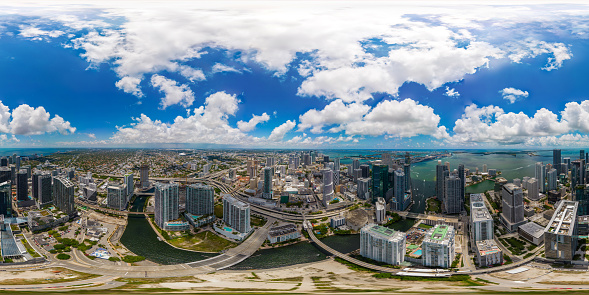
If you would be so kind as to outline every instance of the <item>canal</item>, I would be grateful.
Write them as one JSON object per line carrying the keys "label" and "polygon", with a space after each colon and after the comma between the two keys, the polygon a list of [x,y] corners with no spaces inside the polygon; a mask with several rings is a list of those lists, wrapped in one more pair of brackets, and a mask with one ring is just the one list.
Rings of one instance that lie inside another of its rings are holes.
{"label": "canal", "polygon": [[[259,250],[246,260],[230,268],[236,270],[261,269],[274,268],[306,263],[317,262],[326,259],[327,255],[312,244],[307,242],[301,242],[293,245],[275,248]],[[352,235],[339,235],[331,236],[321,239],[323,243],[336,250],[343,253],[348,253],[360,248],[360,237],[358,233]]]}
{"label": "canal", "polygon": [[[120,240],[125,247],[137,255],[145,257],[147,260],[161,264],[175,264],[184,263],[201,260],[215,256],[218,254],[203,253],[181,250],[173,247],[162,241],[158,240],[157,235],[153,230],[148,221],[144,215],[129,215],[127,226]],[[148,198],[147,196],[140,196],[135,199],[131,206],[131,211],[136,212],[142,212],[145,204]]]}

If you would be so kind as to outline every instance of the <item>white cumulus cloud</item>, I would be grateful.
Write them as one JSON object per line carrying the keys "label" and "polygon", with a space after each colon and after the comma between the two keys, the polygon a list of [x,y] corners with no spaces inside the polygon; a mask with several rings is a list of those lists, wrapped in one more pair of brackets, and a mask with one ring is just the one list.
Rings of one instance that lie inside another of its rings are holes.
{"label": "white cumulus cloud", "polygon": [[165,95],[161,100],[160,106],[164,109],[170,106],[178,104],[186,108],[192,105],[194,101],[194,95],[191,89],[186,85],[179,85],[176,81],[172,80],[160,75],[155,74],[151,78],[151,83],[154,88],[156,88]]}
{"label": "white cumulus cloud", "polygon": [[512,104],[519,100],[529,97],[529,93],[526,91],[521,90],[510,87],[509,88],[505,88],[499,91],[504,99],[509,101]]}
{"label": "white cumulus cloud", "polygon": [[282,141],[285,135],[290,131],[296,127],[296,123],[295,121],[287,120],[286,122],[275,128],[274,129],[271,133],[268,138],[269,141],[277,142],[278,141]]}
{"label": "white cumulus cloud", "polygon": [[270,118],[270,117],[267,113],[263,113],[263,114],[259,116],[255,115],[254,114],[250,120],[246,122],[241,120],[237,122],[237,125],[239,129],[243,132],[248,132],[254,130],[258,124],[265,122],[267,122]]}

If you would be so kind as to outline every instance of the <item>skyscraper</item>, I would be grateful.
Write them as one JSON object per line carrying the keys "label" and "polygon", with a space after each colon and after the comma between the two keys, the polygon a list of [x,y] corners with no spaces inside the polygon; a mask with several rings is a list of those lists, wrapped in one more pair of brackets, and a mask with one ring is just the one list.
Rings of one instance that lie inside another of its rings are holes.
{"label": "skyscraper", "polygon": [[228,194],[224,194],[223,197],[223,220],[228,226],[241,233],[246,233],[251,230],[250,219],[250,205],[240,201]]}
{"label": "skyscraper", "polygon": [[576,160],[571,162],[572,167],[571,170],[571,187],[574,192],[574,188],[578,185],[584,185],[586,179],[585,175],[586,171],[585,163],[584,159],[580,160]]}
{"label": "skyscraper", "polygon": [[17,184],[16,188],[17,192],[17,200],[20,201],[24,201],[29,200],[28,195],[28,183],[27,174],[26,170],[20,170],[17,174]]}
{"label": "skyscraper", "polygon": [[141,186],[142,188],[146,188],[149,187],[149,165],[148,165],[144,164],[146,165],[141,165],[140,170],[140,178]]}
{"label": "skyscraper", "polygon": [[388,181],[389,177],[388,172],[388,166],[381,164],[374,164],[372,171],[372,181],[373,179],[372,188],[372,202],[375,203],[379,197],[384,199],[389,188],[388,185]]}
{"label": "skyscraper", "polygon": [[131,200],[130,199],[134,192],[134,173],[124,174],[124,182],[126,189],[126,191],[127,199]]}
{"label": "skyscraper", "polygon": [[436,193],[436,196],[438,200],[442,201],[444,196],[444,171],[448,171],[448,170],[447,166],[441,164],[441,161],[439,161],[437,166],[436,167],[436,185],[435,189]]}
{"label": "skyscraper", "polygon": [[334,166],[333,173],[333,185],[335,186],[339,185],[340,181],[340,158],[334,158],[333,161]]}
{"label": "skyscraper", "polygon": [[166,224],[167,222],[175,220],[179,218],[179,185],[176,183],[155,183],[155,199],[154,218],[155,222],[160,228],[165,229],[167,228]]}
{"label": "skyscraper", "polygon": [[546,176],[546,171],[545,167],[542,162],[537,162],[535,168],[535,177],[538,181],[539,191],[543,193],[547,192],[546,191],[546,180],[545,182]]}
{"label": "skyscraper", "polygon": [[0,183],[0,214],[2,214],[6,217],[12,217],[12,197],[11,184],[7,181]]}
{"label": "skyscraper", "polygon": [[263,173],[264,179],[262,197],[266,199],[272,199],[273,197],[273,186],[272,182],[273,178],[273,168],[271,167],[265,167],[263,170],[264,175]]}
{"label": "skyscraper", "polygon": [[560,168],[562,160],[561,155],[561,150],[559,149],[554,149],[553,152],[553,168],[556,169],[558,174],[561,173],[561,168]]}
{"label": "skyscraper", "polygon": [[38,206],[40,207],[53,201],[52,190],[52,178],[51,174],[47,173],[42,173],[37,176],[37,195],[38,199],[36,199]]}
{"label": "skyscraper", "polygon": [[55,177],[53,180],[53,195],[54,205],[60,210],[66,214],[71,216],[75,214],[74,197],[74,186],[71,181],[64,177]]}
{"label": "skyscraper", "polygon": [[556,190],[557,188],[557,181],[558,173],[556,169],[552,168],[547,173],[547,191]]}
{"label": "skyscraper", "polygon": [[404,175],[405,175],[404,179],[405,183],[405,190],[410,190],[411,188],[411,171],[410,164],[404,164],[403,169]]}
{"label": "skyscraper", "polygon": [[126,209],[128,202],[127,193],[127,189],[125,185],[121,186],[109,185],[107,189],[107,205],[109,208],[122,211]]}
{"label": "skyscraper", "polygon": [[352,161],[352,170],[360,169],[360,164],[358,159],[354,158]]}
{"label": "skyscraper", "polygon": [[458,177],[461,181],[461,185],[460,186],[461,190],[460,192],[460,196],[463,200],[465,197],[465,190],[466,178],[464,164],[459,164],[458,167]]}
{"label": "skyscraper", "polygon": [[333,200],[334,194],[333,173],[334,172],[330,169],[322,169],[321,172],[322,172],[323,182],[323,204],[326,208],[328,206],[329,202]]}
{"label": "skyscraper", "polygon": [[1,157],[0,160],[0,166],[3,167],[8,166],[8,159],[5,157]]}
{"label": "skyscraper", "polygon": [[365,178],[369,178],[370,176],[370,166],[366,164],[361,164],[363,165],[359,165],[359,169],[361,170],[361,174],[357,177]]}
{"label": "skyscraper", "polygon": [[445,178],[444,185],[444,190],[443,207],[445,212],[449,214],[456,214],[461,212],[464,205],[464,198],[460,195],[462,191],[461,186],[462,180],[453,174]]}
{"label": "skyscraper", "polygon": [[520,224],[525,223],[524,216],[523,193],[521,187],[517,186],[512,183],[508,183],[503,186],[501,195],[502,197],[502,207],[501,220],[508,231],[512,232],[516,231]]}
{"label": "skyscraper", "polygon": [[407,176],[402,170],[398,169],[393,172],[394,176],[393,187],[393,193],[395,200],[395,209],[399,211],[403,211],[411,204],[409,198],[407,203],[405,198],[407,189],[406,184],[406,180]]}
{"label": "skyscraper", "polygon": [[8,167],[0,167],[0,183],[6,182],[7,181],[11,181],[12,179],[11,173],[11,169]]}
{"label": "skyscraper", "polygon": [[205,215],[209,215],[214,213],[214,188],[208,185],[197,184],[193,184],[186,187],[186,212],[195,215],[200,216]]}

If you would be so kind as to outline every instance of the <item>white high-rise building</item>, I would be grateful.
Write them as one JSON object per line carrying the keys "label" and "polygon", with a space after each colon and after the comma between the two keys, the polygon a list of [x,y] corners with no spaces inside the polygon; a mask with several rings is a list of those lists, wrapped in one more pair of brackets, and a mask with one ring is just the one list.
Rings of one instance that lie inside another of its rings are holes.
{"label": "white high-rise building", "polygon": [[224,193],[223,198],[223,221],[230,227],[241,233],[246,233],[251,230],[250,219],[250,205],[240,201],[236,199],[230,195]]}
{"label": "white high-rise building", "polygon": [[379,197],[376,202],[375,205],[375,212],[376,216],[375,217],[377,223],[380,224],[384,223],[386,216],[386,202],[384,198],[380,197]]}
{"label": "white high-rise building", "polygon": [[167,184],[165,183],[156,183],[155,188],[155,206],[154,211],[155,223],[161,228],[167,230],[166,223],[170,221],[177,220],[179,217],[179,185],[176,183]]}
{"label": "white high-rise building", "polygon": [[433,267],[450,268],[455,256],[454,244],[455,232],[454,227],[446,224],[439,224],[428,230],[422,243],[422,261],[424,266]]}
{"label": "white high-rise building", "polygon": [[471,242],[471,245],[474,245],[476,241],[488,240],[492,240],[494,236],[493,218],[491,216],[484,202],[482,194],[470,194],[470,219],[469,230]]}
{"label": "white high-rise building", "polygon": [[539,190],[538,181],[535,179],[537,178],[530,178],[527,183],[528,191],[528,197],[530,200],[535,201],[539,200]]}
{"label": "white high-rise building", "polygon": [[370,186],[370,178],[359,178],[357,182],[357,197],[363,200],[369,200],[370,198],[370,194],[369,190]]}
{"label": "white high-rise building", "polygon": [[125,174],[124,177],[124,183],[126,187],[126,191],[127,199],[130,200],[134,192],[134,174],[132,173],[128,174]]}
{"label": "white high-rise building", "polygon": [[340,184],[340,158],[334,158],[333,161],[333,166],[334,164],[333,171],[333,180],[334,186],[336,186]]}
{"label": "white high-rise building", "polygon": [[538,181],[538,187],[540,192],[545,193],[546,191],[545,179],[546,177],[546,171],[545,167],[542,162],[537,162],[535,168],[535,177]]}
{"label": "white high-rise building", "polygon": [[406,249],[406,240],[405,233],[374,224],[366,224],[360,231],[360,255],[367,258],[393,265],[398,265],[404,262],[404,258]]}
{"label": "white high-rise building", "polygon": [[547,191],[556,190],[557,188],[557,184],[558,172],[556,169],[552,168],[547,173]]}
{"label": "white high-rise building", "polygon": [[483,164],[482,168],[482,172],[485,173],[489,172],[488,171],[488,169],[487,164]]}

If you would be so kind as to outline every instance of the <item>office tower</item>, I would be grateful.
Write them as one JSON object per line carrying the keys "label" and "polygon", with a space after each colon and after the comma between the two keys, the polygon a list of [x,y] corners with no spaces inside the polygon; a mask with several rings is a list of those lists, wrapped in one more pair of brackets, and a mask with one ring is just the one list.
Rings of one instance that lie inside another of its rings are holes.
{"label": "office tower", "polygon": [[10,167],[0,167],[0,183],[3,183],[7,181],[12,181],[12,175]]}
{"label": "office tower", "polygon": [[3,214],[5,218],[6,217],[12,217],[12,195],[11,184],[7,181],[0,183],[0,214]]}
{"label": "office tower", "polygon": [[463,164],[459,164],[458,167],[458,177],[461,181],[461,185],[460,186],[461,190],[460,194],[461,198],[465,199],[465,190],[466,180],[465,169]]}
{"label": "office tower", "polygon": [[17,157],[16,153],[15,155],[14,153],[12,156],[12,164],[16,165]]}
{"label": "office tower", "polygon": [[39,207],[50,203],[53,201],[52,190],[52,176],[48,173],[42,173],[37,176],[37,198],[36,200]]}
{"label": "office tower", "polygon": [[38,180],[40,175],[42,175],[42,173],[41,171],[37,171],[32,175],[31,184],[31,195],[33,200],[38,200],[39,198],[39,191]]}
{"label": "office tower", "polygon": [[134,192],[134,173],[124,174],[124,183],[126,188],[126,192],[127,198],[129,201]]}
{"label": "office tower", "polygon": [[447,160],[444,164],[446,166],[446,170],[449,171],[450,171],[450,164]]}
{"label": "office tower", "polygon": [[540,192],[545,193],[546,191],[546,180],[545,182],[546,175],[546,171],[545,167],[542,162],[537,162],[535,168],[535,177],[538,181],[538,185],[539,189]]}
{"label": "office tower", "polygon": [[512,183],[517,186],[520,187],[522,186],[522,182],[521,179],[517,178],[514,178]]}
{"label": "office tower", "polygon": [[580,155],[579,159],[585,159],[585,154],[584,150],[580,150]]}
{"label": "office tower", "polygon": [[403,169],[403,170],[405,177],[404,179],[405,183],[405,189],[408,191],[410,191],[411,187],[411,172],[410,164],[404,164]]}
{"label": "office tower", "polygon": [[554,149],[553,152],[553,168],[557,170],[557,174],[560,174],[561,172],[561,168],[560,168],[562,160],[561,155],[561,150],[559,149]]}
{"label": "office tower", "polygon": [[323,204],[326,208],[328,206],[329,202],[333,200],[334,196],[333,174],[333,171],[330,169],[322,169],[321,171],[323,179]]}
{"label": "office tower", "polygon": [[16,183],[16,177],[18,170],[16,170],[16,167],[13,163],[11,166],[10,164],[11,174],[11,181],[14,186]]}
{"label": "office tower", "polygon": [[383,164],[388,166],[391,167],[393,166],[393,159],[391,154],[389,153],[383,153],[381,157],[381,160]]}
{"label": "office tower", "polygon": [[16,156],[14,163],[15,163],[16,169],[18,172],[21,168],[21,158],[20,156]]}
{"label": "office tower", "polygon": [[271,167],[275,166],[275,158],[273,157],[267,157],[266,162],[266,167]]}
{"label": "office tower", "polygon": [[311,165],[312,161],[311,163],[311,155],[309,154],[303,154],[303,165],[306,167],[310,165]]}
{"label": "office tower", "polygon": [[444,212],[451,214],[456,214],[461,212],[464,206],[464,198],[460,195],[462,191],[461,188],[461,179],[453,174],[445,178],[444,185],[444,193],[443,204]]}
{"label": "office tower", "polygon": [[357,181],[357,197],[363,200],[367,200],[370,199],[370,195],[369,191],[371,178],[359,178]]}
{"label": "office tower", "polygon": [[155,223],[162,229],[167,229],[167,223],[171,221],[177,220],[179,217],[179,185],[176,183],[155,183],[155,206],[154,211]]}
{"label": "office tower", "polygon": [[212,186],[200,184],[193,184],[186,187],[186,212],[197,216],[210,215],[214,213],[214,189]]}
{"label": "office tower", "polygon": [[75,176],[75,168],[71,168],[66,171],[66,175],[69,180],[74,180]]}
{"label": "office tower", "polygon": [[531,201],[536,201],[540,199],[539,197],[538,180],[537,182],[536,178],[530,178],[527,183],[528,183],[527,188],[528,186],[528,199],[533,200]]}
{"label": "office tower", "polygon": [[1,159],[0,157],[0,166],[3,167],[8,166],[8,159],[6,157],[2,157]]}
{"label": "office tower", "polygon": [[366,178],[370,177],[370,166],[366,164],[363,164],[359,166],[359,168],[361,171],[361,175],[358,177]]}
{"label": "office tower", "polygon": [[140,170],[140,178],[141,186],[142,188],[146,188],[149,187],[149,166],[147,165],[141,165]]}
{"label": "office tower", "polygon": [[559,173],[563,174],[562,173],[566,174],[571,168],[571,161],[570,157],[565,157],[567,158],[563,158],[561,166],[562,171]]}
{"label": "office tower", "polygon": [[398,265],[404,262],[404,258],[406,249],[406,240],[405,233],[374,224],[366,224],[360,231],[360,255],[367,258],[392,265]]}
{"label": "office tower", "polygon": [[263,170],[264,181],[263,186],[262,197],[266,199],[272,199],[273,197],[273,182],[272,184],[273,176],[273,171],[272,167],[265,167]]}
{"label": "office tower", "polygon": [[454,245],[455,231],[453,226],[443,224],[439,224],[428,230],[422,243],[422,262],[424,266],[431,267],[449,268],[454,260],[455,256]]}
{"label": "office tower", "polygon": [[389,175],[388,177],[388,166],[381,164],[374,164],[372,171],[372,202],[375,203],[378,198],[385,198],[387,190],[389,189],[388,184]]}
{"label": "office tower", "polygon": [[394,205],[395,209],[399,211],[403,211],[407,209],[411,202],[410,194],[406,194],[408,188],[406,187],[407,181],[406,183],[407,175],[400,169],[393,172],[394,177],[393,186],[393,193],[395,200]]}
{"label": "office tower", "polygon": [[525,223],[524,216],[523,193],[521,188],[512,183],[507,183],[509,184],[504,185],[501,193],[502,199],[502,207],[501,220],[506,228],[511,232],[516,231],[520,224]]}
{"label": "office tower", "polygon": [[547,191],[556,190],[557,188],[557,183],[558,173],[556,169],[552,168],[547,173]]}
{"label": "office tower", "polygon": [[71,216],[76,213],[74,203],[74,185],[71,181],[64,177],[59,176],[53,179],[53,197],[54,205],[60,210],[66,214]]}
{"label": "office tower", "polygon": [[582,160],[576,160],[571,163],[572,168],[571,169],[571,188],[574,188],[573,189],[578,185],[584,185],[586,181],[586,175],[585,177],[586,169],[584,159]]}
{"label": "office tower", "polygon": [[234,180],[236,179],[236,175],[237,169],[235,168],[231,168],[228,173],[228,177],[230,180]]}
{"label": "office tower", "polygon": [[28,182],[26,170],[20,170],[17,174],[16,188],[17,192],[17,200],[20,201],[24,201],[29,200],[28,193]]}
{"label": "office tower", "polygon": [[[578,202],[577,211],[578,215],[581,216],[589,215],[589,184],[585,184],[583,185],[577,185],[574,190],[572,195],[574,201]],[[554,196],[551,201],[549,197],[549,202],[555,203],[560,198]]]}
{"label": "office tower", "polygon": [[470,219],[469,230],[471,242],[474,245],[477,241],[488,240],[493,240],[494,236],[493,218],[491,216],[484,202],[482,194],[470,194]]}
{"label": "office tower", "polygon": [[481,172],[486,173],[488,172],[487,164],[483,164],[483,169],[482,167],[483,171]]}
{"label": "office tower", "polygon": [[247,162],[247,173],[250,178],[250,179],[257,176],[257,161],[256,161],[253,159],[249,159]]}
{"label": "office tower", "polygon": [[439,161],[437,166],[436,167],[436,185],[435,190],[436,192],[436,196],[438,200],[442,201],[444,196],[444,182],[445,176],[443,172],[448,171],[448,167],[441,164],[441,161]]}
{"label": "office tower", "polygon": [[360,164],[358,159],[354,158],[352,161],[352,170],[359,169],[360,169]]}
{"label": "office tower", "polygon": [[125,185],[119,186],[109,185],[107,189],[107,207],[115,210],[124,211],[127,207],[128,202],[127,193],[127,189]]}
{"label": "office tower", "polygon": [[334,168],[333,171],[333,183],[334,187],[340,184],[340,159],[338,158],[334,158],[333,161]]}
{"label": "office tower", "polygon": [[324,155],[323,158],[323,163],[326,163],[330,161],[329,158],[329,156],[328,155]]}
{"label": "office tower", "polygon": [[250,205],[240,201],[236,199],[230,195],[224,193],[223,198],[223,220],[228,226],[237,231],[241,233],[245,233],[250,232],[251,228],[250,223]]}
{"label": "office tower", "polygon": [[549,259],[564,260],[573,260],[576,252],[578,239],[578,228],[577,209],[578,203],[574,201],[561,200],[558,205],[550,221],[546,227],[544,233],[545,256]]}

